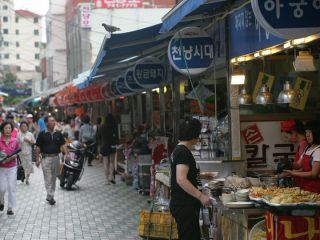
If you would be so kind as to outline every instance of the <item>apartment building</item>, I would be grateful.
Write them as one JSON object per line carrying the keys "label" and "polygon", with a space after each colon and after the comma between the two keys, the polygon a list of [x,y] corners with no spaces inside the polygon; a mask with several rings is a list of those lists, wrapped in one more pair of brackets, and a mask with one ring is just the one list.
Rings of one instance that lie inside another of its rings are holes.
{"label": "apartment building", "polygon": [[20,81],[32,81],[33,79],[38,77],[40,70],[40,48],[42,41],[42,28],[41,24],[42,18],[41,16],[32,12],[24,10],[14,10],[13,0],[4,0],[0,2],[0,17],[1,21],[0,30],[1,34],[0,51],[0,66],[2,71],[9,71],[15,74]]}

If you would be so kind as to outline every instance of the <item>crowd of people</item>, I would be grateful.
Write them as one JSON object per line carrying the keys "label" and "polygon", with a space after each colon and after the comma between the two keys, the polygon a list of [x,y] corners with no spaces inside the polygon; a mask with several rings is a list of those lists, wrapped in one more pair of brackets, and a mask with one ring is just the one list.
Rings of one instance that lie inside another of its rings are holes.
{"label": "crowd of people", "polygon": [[[117,129],[116,122],[111,114],[107,115],[104,120],[100,117],[97,118],[96,124],[92,124],[90,117],[86,115],[65,118],[63,122],[57,121],[53,115],[42,112],[37,119],[31,114],[20,115],[8,112],[8,113],[3,112],[0,117],[0,128],[1,132],[0,143],[0,153],[8,156],[0,160],[0,211],[4,211],[5,197],[6,192],[8,196],[7,215],[14,215],[13,209],[16,207],[16,196],[17,166],[19,163],[23,167],[25,175],[25,184],[30,185],[30,177],[34,170],[34,163],[38,168],[41,164],[44,177],[44,181],[47,194],[46,199],[51,206],[56,203],[54,197],[56,185],[56,180],[60,173],[61,155],[68,156],[67,142],[78,141],[92,147],[93,154],[87,156],[88,167],[91,167],[94,158],[104,163],[105,172],[107,184],[115,184],[114,161],[116,148],[115,147],[118,142]],[[17,154],[11,155],[18,149],[21,151]]]}

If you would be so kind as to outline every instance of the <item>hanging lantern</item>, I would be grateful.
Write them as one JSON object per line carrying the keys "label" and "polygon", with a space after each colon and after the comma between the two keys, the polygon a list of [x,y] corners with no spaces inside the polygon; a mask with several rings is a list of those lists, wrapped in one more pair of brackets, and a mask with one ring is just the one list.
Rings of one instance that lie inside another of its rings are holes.
{"label": "hanging lantern", "polygon": [[256,98],[256,104],[264,105],[272,103],[272,96],[270,92],[269,91],[269,87],[268,89],[267,85],[262,85],[262,86]]}
{"label": "hanging lantern", "polygon": [[284,88],[280,93],[278,97],[278,103],[289,103],[298,104],[300,100],[298,95],[296,91],[293,89],[292,89],[290,84],[289,81],[286,81],[285,85],[284,83]]}
{"label": "hanging lantern", "polygon": [[252,103],[252,98],[250,94],[248,93],[247,92],[246,88],[242,88],[240,91],[240,96],[239,94],[238,101],[239,105],[248,105]]}

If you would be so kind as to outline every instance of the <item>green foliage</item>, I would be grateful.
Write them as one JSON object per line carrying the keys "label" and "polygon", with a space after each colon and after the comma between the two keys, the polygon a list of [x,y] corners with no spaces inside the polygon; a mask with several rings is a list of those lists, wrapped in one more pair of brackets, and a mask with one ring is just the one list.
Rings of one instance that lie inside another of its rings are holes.
{"label": "green foliage", "polygon": [[11,107],[17,104],[22,102],[24,99],[28,97],[29,96],[19,96],[15,97],[9,96],[8,97],[4,97],[4,105],[10,107]]}
{"label": "green foliage", "polygon": [[15,75],[9,72],[5,74],[3,84],[4,82],[4,86],[8,88],[14,88],[16,87],[15,83],[16,84],[17,79]]}

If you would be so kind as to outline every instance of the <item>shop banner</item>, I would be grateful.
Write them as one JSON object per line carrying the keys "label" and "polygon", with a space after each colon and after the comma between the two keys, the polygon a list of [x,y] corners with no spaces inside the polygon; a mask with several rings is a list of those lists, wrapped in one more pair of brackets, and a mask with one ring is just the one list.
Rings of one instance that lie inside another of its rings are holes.
{"label": "shop banner", "polygon": [[304,37],[320,32],[320,0],[290,0],[292,1],[284,0],[251,0],[253,11],[259,23],[268,31],[274,35],[281,38],[288,39]]}
{"label": "shop banner", "polygon": [[264,29],[259,23],[255,17],[251,6],[250,4],[232,13],[228,16],[229,36],[229,58],[232,58],[247,54],[253,53],[256,51],[264,49],[284,42],[285,40],[274,36]]}
{"label": "shop banner", "polygon": [[275,78],[274,76],[261,72],[260,71],[258,78],[258,79],[256,83],[252,97],[253,101],[256,103],[256,99],[260,90],[262,86],[263,85],[267,85],[268,89],[269,88],[270,93],[272,89],[272,88]]}
{"label": "shop banner", "polygon": [[294,159],[295,155],[296,146],[286,141],[285,137],[281,131],[281,126],[280,122],[241,122],[241,133],[242,137],[241,142],[241,151],[242,159],[246,161],[247,168],[248,174],[255,172],[267,172],[276,170],[276,166],[280,159]]}
{"label": "shop banner", "polygon": [[294,90],[298,93],[299,97],[299,103],[295,104],[291,103],[290,106],[292,108],[298,109],[303,111],[307,102],[308,98],[312,83],[312,81],[302,78],[298,77],[295,83]]}
{"label": "shop banner", "polygon": [[320,215],[310,216],[295,216],[275,215],[268,211],[266,213],[266,220],[267,240],[310,240],[320,240]]}
{"label": "shop banner", "polygon": [[142,8],[143,6],[143,0],[94,0],[95,6],[95,8],[105,8],[109,9],[118,8]]}
{"label": "shop banner", "polygon": [[118,90],[121,94],[123,96],[129,96],[133,94],[134,92],[127,88],[125,84],[125,77],[123,76],[119,76],[116,83],[117,83],[116,86]]}
{"label": "shop banner", "polygon": [[113,79],[111,82],[110,87],[110,89],[112,93],[115,97],[117,97],[121,96],[121,93],[118,91],[117,86],[117,79]]}
{"label": "shop banner", "polygon": [[134,75],[133,70],[134,69],[130,68],[126,71],[125,76],[125,82],[124,82],[127,88],[132,91],[135,92],[140,92],[144,90],[145,89],[141,87],[141,86],[137,84],[134,78]]}
{"label": "shop banner", "polygon": [[91,5],[89,4],[81,4],[80,7],[81,16],[80,14],[81,20],[81,28],[90,28],[91,26]]}
{"label": "shop banner", "polygon": [[135,82],[141,87],[146,89],[150,89],[158,87],[164,80],[165,78],[165,68],[161,61],[158,59],[154,57],[147,57],[137,62],[137,63],[134,67],[133,71]]}
{"label": "shop banner", "polygon": [[188,27],[179,31],[174,35],[169,44],[168,49],[168,56],[170,63],[175,70],[185,75],[197,75],[202,73],[208,69],[213,63],[214,55],[213,39],[204,31],[198,27]]}

